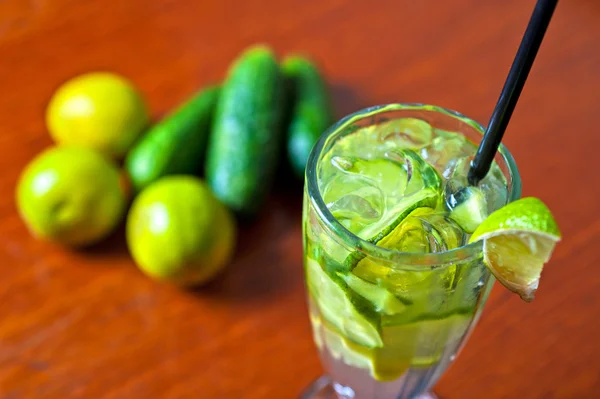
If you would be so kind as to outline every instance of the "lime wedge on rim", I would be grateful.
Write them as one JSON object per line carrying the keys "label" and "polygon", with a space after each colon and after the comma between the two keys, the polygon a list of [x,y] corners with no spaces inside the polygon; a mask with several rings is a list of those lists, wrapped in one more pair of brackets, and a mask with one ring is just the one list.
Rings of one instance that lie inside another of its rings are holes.
{"label": "lime wedge on rim", "polygon": [[501,284],[510,290],[516,293],[524,300],[528,302],[533,300],[544,264],[549,260],[556,244],[561,238],[558,226],[550,211],[542,201],[536,198],[530,197],[515,201],[499,209],[490,215],[475,231],[469,242],[483,240],[484,262]]}

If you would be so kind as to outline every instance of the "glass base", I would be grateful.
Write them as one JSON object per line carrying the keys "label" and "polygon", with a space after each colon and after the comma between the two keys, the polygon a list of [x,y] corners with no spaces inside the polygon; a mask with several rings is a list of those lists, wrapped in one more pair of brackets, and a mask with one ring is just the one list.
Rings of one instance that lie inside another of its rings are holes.
{"label": "glass base", "polygon": [[[300,399],[373,399],[371,398],[358,398],[351,389],[335,383],[327,376],[322,376],[316,380],[304,391],[300,397]],[[417,396],[413,399],[438,399],[437,396],[432,393],[425,393]]]}

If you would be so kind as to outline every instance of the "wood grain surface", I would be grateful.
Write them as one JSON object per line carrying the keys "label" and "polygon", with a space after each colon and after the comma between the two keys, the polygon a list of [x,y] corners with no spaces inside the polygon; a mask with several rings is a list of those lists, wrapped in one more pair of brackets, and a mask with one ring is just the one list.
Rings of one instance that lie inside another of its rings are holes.
{"label": "wood grain surface", "polygon": [[[91,70],[111,70],[128,76],[143,90],[156,119],[205,84],[221,80],[228,64],[246,45],[267,41],[282,55],[291,51],[308,53],[321,63],[333,90],[338,117],[377,102],[425,102],[456,109],[486,124],[531,12],[534,0],[377,1],[311,0],[206,1],[202,0],[3,0],[0,5],[0,399],[41,398],[293,398],[322,371],[311,338],[305,303],[301,253],[301,200],[297,194],[273,194],[258,223],[242,228],[236,258],[224,276],[205,288],[187,292],[150,281],[138,272],[127,253],[122,231],[89,251],[73,252],[31,239],[15,210],[14,186],[24,165],[51,142],[44,125],[44,107],[56,86],[74,75]],[[520,165],[525,195],[536,195],[548,203],[558,219],[564,236],[544,274],[535,302],[528,304],[496,285],[481,321],[466,347],[435,389],[441,398],[600,398],[600,178],[600,3],[596,0],[566,0],[559,4],[504,141]]]}

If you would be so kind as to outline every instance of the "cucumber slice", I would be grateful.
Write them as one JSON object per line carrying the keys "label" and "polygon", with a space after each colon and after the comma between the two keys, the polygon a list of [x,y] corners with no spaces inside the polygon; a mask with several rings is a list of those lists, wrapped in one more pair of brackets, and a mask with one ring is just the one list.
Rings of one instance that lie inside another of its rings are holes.
{"label": "cucumber slice", "polygon": [[340,275],[351,289],[359,295],[371,302],[377,312],[387,315],[392,315],[401,313],[406,310],[406,305],[397,297],[386,289],[375,284],[370,283],[362,279],[351,273]]}
{"label": "cucumber slice", "polygon": [[378,381],[392,381],[402,376],[409,367],[416,368],[432,367],[441,360],[448,351],[455,352],[459,346],[469,325],[470,317],[458,314],[454,314],[443,318],[437,319],[424,320],[397,326],[384,327],[383,332],[384,347],[378,348],[368,348],[357,344],[347,339],[336,328],[325,321],[320,326],[323,332],[323,343],[332,356],[351,366],[369,370],[372,377]]}
{"label": "cucumber slice", "polygon": [[324,322],[321,326],[323,334],[322,343],[325,343],[326,348],[335,359],[340,359],[347,365],[363,369],[368,369],[372,370],[374,367],[374,350],[357,344],[347,339],[334,327]]}
{"label": "cucumber slice", "polygon": [[330,323],[349,339],[368,348],[381,347],[383,343],[380,334],[380,317],[374,309],[372,304],[349,289],[345,281],[336,274],[329,274],[324,271],[317,261],[306,257],[306,277],[309,290],[323,318]]}

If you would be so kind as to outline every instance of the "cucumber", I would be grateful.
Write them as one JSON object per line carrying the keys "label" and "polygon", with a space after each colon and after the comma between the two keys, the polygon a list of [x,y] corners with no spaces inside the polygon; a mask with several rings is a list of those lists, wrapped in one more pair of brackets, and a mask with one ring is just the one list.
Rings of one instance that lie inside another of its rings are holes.
{"label": "cucumber", "polygon": [[128,154],[125,160],[125,166],[131,181],[134,191],[138,192],[153,182],[164,176],[179,174],[197,174],[202,165],[212,116],[217,100],[219,92],[219,87],[209,87],[202,90],[155,125],[139,140]]}
{"label": "cucumber", "polygon": [[377,285],[370,283],[351,273],[340,274],[340,276],[353,291],[367,300],[371,302],[375,310],[386,315],[392,315],[401,313],[405,311],[407,306],[401,299],[397,297],[386,289]]}
{"label": "cucumber", "polygon": [[245,51],[231,66],[217,104],[213,126],[209,139],[206,163],[206,179],[215,195],[232,210],[242,216],[254,216],[260,209],[273,180],[280,150],[283,91],[281,74],[273,52],[266,46],[254,46]]}
{"label": "cucumber", "polygon": [[381,347],[383,344],[380,333],[380,316],[374,309],[372,304],[360,296],[356,295],[348,286],[342,278],[335,274],[326,273],[318,262],[306,257],[306,279],[308,288],[319,309],[322,317],[338,329],[349,339],[368,348]]}
{"label": "cucumber", "polygon": [[308,157],[315,143],[322,134],[333,122],[333,115],[329,96],[326,85],[320,74],[316,65],[309,60],[300,56],[287,56],[282,63],[282,71],[290,92],[291,100],[291,106],[287,136],[287,154],[290,165],[294,173],[300,178],[304,178],[304,173]]}

